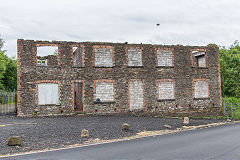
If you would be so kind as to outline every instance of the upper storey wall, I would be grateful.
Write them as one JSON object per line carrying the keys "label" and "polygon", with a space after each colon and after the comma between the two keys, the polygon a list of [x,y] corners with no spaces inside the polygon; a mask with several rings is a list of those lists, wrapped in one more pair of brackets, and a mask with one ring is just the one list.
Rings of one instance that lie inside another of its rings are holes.
{"label": "upper storey wall", "polygon": [[[109,68],[122,66],[142,68],[140,67],[155,67],[162,68],[169,67],[169,68],[181,66],[183,67],[185,66],[195,68],[197,68],[196,63],[203,64],[201,63],[206,63],[206,67],[218,67],[219,60],[215,58],[218,57],[218,48],[210,46],[189,46],[175,45],[177,46],[169,45],[170,46],[143,44],[135,44],[113,43],[89,42],[85,42],[77,43],[77,42],[41,41],[25,40],[19,39],[18,43],[21,61],[21,65],[27,67],[37,67],[37,48],[43,46],[53,46],[58,47],[58,63],[57,67],[74,67],[74,48],[80,47],[83,55],[83,66],[100,67],[104,67]],[[192,52],[194,51],[202,51],[206,52],[206,61],[204,61],[199,58],[199,62],[196,62],[194,54]],[[107,61],[110,63],[106,66],[102,66],[102,61]],[[113,57],[109,57],[110,54]]]}

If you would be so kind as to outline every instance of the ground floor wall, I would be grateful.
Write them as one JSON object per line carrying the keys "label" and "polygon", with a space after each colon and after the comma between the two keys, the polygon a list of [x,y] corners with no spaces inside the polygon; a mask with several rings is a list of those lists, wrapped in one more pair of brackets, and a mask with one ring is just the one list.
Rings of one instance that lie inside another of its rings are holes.
{"label": "ground floor wall", "polygon": [[[40,80],[33,82],[28,82],[28,87],[25,88],[18,91],[19,96],[18,107],[18,116],[25,116],[29,117],[34,116],[53,116],[60,115],[89,114],[127,114],[148,115],[171,116],[202,115],[206,116],[211,115],[221,115],[221,104],[220,98],[217,94],[215,87],[217,84],[210,82],[209,87],[209,96],[206,98],[194,98],[193,80],[186,86],[190,87],[181,88],[173,86],[174,97],[169,99],[159,99],[159,93],[170,95],[169,91],[163,89],[158,87],[158,82],[161,82],[165,80],[148,81],[147,79],[118,79],[82,80],[76,79],[78,80]],[[57,84],[59,91],[58,104],[39,104],[39,84]],[[82,84],[81,99],[80,103],[82,103],[82,108],[76,108],[76,95],[74,87],[76,83]],[[178,79],[171,79],[176,84],[180,83]],[[108,85],[106,89],[102,84],[113,84],[112,87]],[[112,93],[107,93],[112,89]]]}

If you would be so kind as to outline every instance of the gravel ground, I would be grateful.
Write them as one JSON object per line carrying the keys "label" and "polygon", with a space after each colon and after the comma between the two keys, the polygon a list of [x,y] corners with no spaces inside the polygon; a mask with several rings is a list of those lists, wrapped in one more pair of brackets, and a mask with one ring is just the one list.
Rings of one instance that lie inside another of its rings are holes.
{"label": "gravel ground", "polygon": [[[45,118],[41,117],[31,118],[20,118],[13,116],[0,116],[0,153],[1,155],[38,150],[49,148],[60,148],[66,145],[78,144],[82,143],[90,138],[109,139],[113,139],[132,136],[141,131],[146,130],[150,131],[159,130],[165,129],[164,124],[172,125],[172,129],[179,128],[183,126],[183,119],[165,118],[143,117],[121,116],[87,116],[83,117],[79,116],[71,117],[49,117]],[[6,146],[6,140],[11,136],[21,136],[24,143],[20,146]],[[196,119],[191,119],[189,126],[205,124],[219,122],[224,120]],[[82,128],[89,130],[90,136],[89,138],[80,138]],[[124,123],[128,123],[131,127],[131,131],[122,131],[121,126]]]}

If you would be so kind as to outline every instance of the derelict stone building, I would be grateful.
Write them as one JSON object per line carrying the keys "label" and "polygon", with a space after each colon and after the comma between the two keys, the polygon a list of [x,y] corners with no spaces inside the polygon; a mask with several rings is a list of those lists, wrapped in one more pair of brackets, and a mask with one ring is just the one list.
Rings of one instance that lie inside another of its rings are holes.
{"label": "derelict stone building", "polygon": [[[30,116],[37,115],[41,116],[58,115],[69,115],[77,113],[92,114],[126,113],[135,112],[148,113],[166,115],[200,115],[220,114],[221,106],[221,95],[219,53],[218,48],[213,46],[186,46],[178,45],[174,46],[166,45],[135,44],[119,43],[84,42],[46,41],[39,41],[18,39],[18,116]],[[55,52],[43,56],[38,53],[45,47],[56,47]]]}

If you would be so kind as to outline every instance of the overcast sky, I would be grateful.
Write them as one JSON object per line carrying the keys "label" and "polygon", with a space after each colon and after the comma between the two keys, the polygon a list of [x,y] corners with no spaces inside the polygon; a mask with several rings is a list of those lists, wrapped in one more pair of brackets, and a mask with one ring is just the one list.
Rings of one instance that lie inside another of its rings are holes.
{"label": "overcast sky", "polygon": [[[74,0],[0,0],[0,32],[1,36],[6,42],[4,48],[9,56],[16,56],[16,51],[17,39],[48,40],[87,41],[127,42],[132,43],[176,44],[191,45],[206,45],[210,43],[215,43],[219,45],[229,46],[236,40],[240,40],[240,0],[144,0]],[[159,22],[160,26],[155,25]]]}

